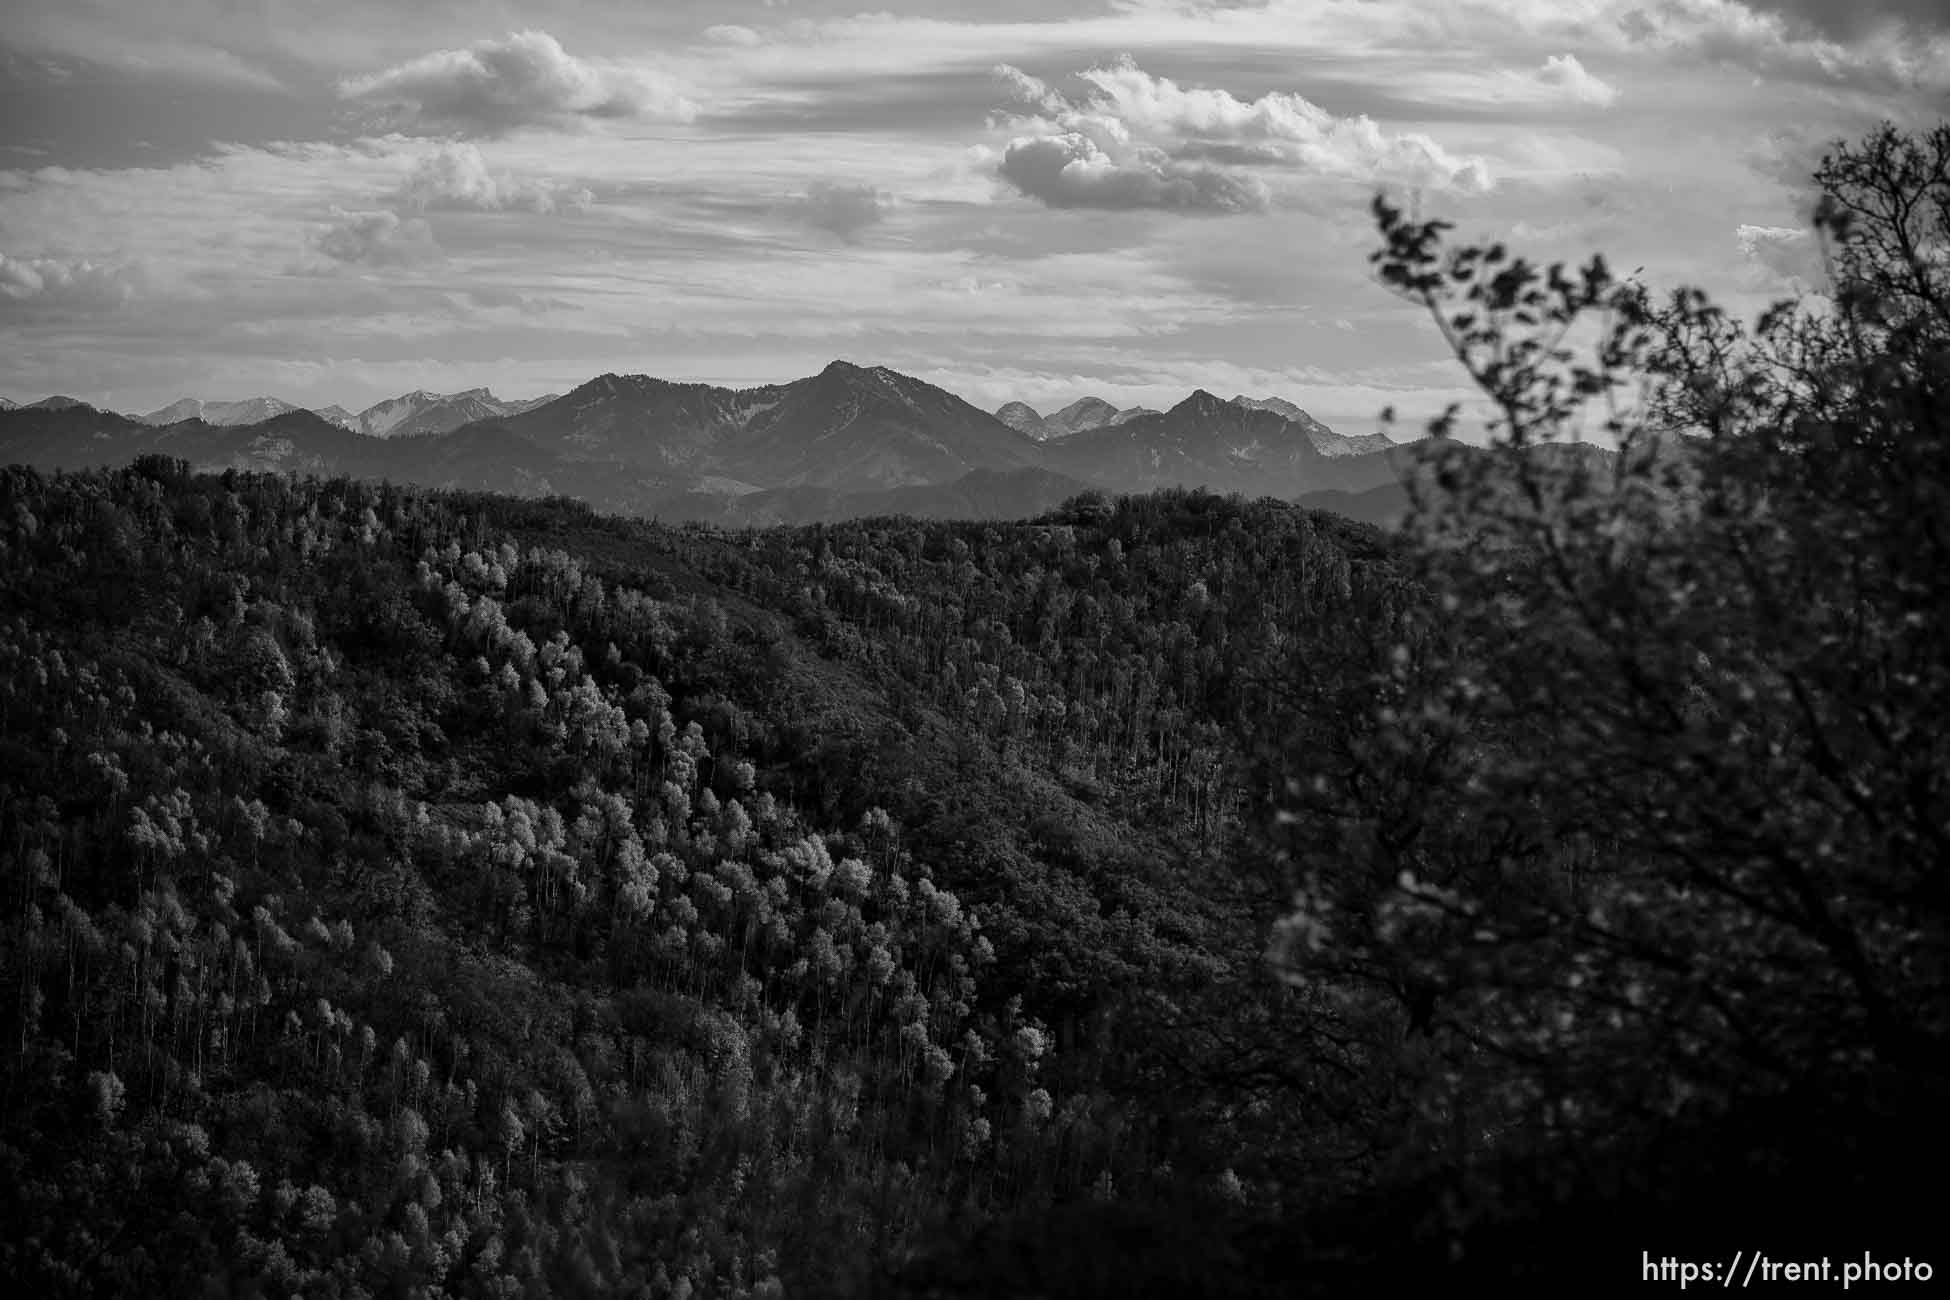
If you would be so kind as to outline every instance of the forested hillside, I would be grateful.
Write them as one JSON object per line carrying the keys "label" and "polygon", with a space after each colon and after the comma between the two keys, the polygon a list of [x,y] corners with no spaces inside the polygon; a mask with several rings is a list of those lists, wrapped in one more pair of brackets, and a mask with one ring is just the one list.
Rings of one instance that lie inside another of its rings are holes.
{"label": "forested hillside", "polygon": [[[1258,968],[1252,896],[1217,866],[1237,796],[1221,734],[1231,675],[1266,638],[1331,625],[1391,581],[1372,541],[1326,518],[1196,496],[1080,503],[1064,521],[1012,528],[897,522],[735,536],[602,520],[581,508],[254,476],[196,477],[158,458],[125,472],[5,476],[5,862],[10,893],[7,1160],[8,1270],[45,1292],[167,1291],[187,1275],[332,1295],[438,1285],[458,1294],[551,1290],[817,1294],[865,1289],[966,1229],[1059,1202],[1188,1196],[1212,1215],[1273,1195],[1271,1158],[1331,1168],[1349,1152],[1266,1137],[1299,1123],[1348,1143],[1326,1117],[1240,1111],[1260,1069],[1316,1070],[1265,1035],[1285,1000]],[[1208,1096],[1208,1070],[1240,1079]]]}

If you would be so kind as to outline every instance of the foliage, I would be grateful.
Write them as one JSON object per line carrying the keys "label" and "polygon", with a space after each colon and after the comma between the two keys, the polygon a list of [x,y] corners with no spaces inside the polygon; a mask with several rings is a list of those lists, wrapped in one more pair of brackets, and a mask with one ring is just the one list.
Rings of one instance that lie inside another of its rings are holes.
{"label": "foliage", "polygon": [[[916,1251],[1077,1200],[1116,1215],[1156,1194],[1230,1214],[1218,1175],[1265,1189],[1312,1154],[1265,1136],[1295,1124],[1263,1103],[1295,1080],[1262,1077],[1289,999],[1263,972],[1245,901],[1209,888],[1236,794],[1218,730],[1225,680],[1267,611],[1331,606],[1366,539],[1297,511],[1190,494],[1119,503],[1094,527],[1055,521],[1014,530],[906,522],[733,536],[600,518],[579,507],[265,476],[196,476],[181,462],[149,457],[126,470],[2,478],[0,857],[12,917],[0,954],[8,978],[5,1273],[38,1294],[169,1292],[195,1277],[236,1292],[843,1294],[880,1287]],[[1207,1048],[1240,1082],[1210,1093],[1197,1054]]]}
{"label": "foliage", "polygon": [[[1690,290],[1660,302],[1595,261],[1575,274],[1511,259],[1501,247],[1446,247],[1441,223],[1414,222],[1380,202],[1380,279],[1428,308],[1495,409],[1496,454],[1439,449],[1421,483],[1405,563],[1428,599],[1402,613],[1386,640],[1291,682],[1279,726],[1331,734],[1327,746],[1263,741],[1272,848],[1290,868],[1298,904],[1281,925],[1281,956],[1293,978],[1329,996],[1389,1008],[1409,1036],[1429,1159],[1456,1187],[1443,1229],[1456,1246],[1568,1202],[1586,1230],[1614,1202],[1676,1224],[1681,1197],[1717,1195],[1766,1226],[1889,1230],[1916,1217],[1887,1176],[1901,1154],[1941,1143],[1950,1029],[1945,967],[1950,751],[1937,720],[1950,711],[1944,523],[1950,512],[1950,126],[1917,139],[1889,128],[1831,155],[1817,176],[1835,283],[1823,299],[1778,304],[1749,332]],[[1594,426],[1618,439],[1617,457],[1595,458],[1555,440]],[[1692,1151],[1663,1147],[1679,1131]]]}

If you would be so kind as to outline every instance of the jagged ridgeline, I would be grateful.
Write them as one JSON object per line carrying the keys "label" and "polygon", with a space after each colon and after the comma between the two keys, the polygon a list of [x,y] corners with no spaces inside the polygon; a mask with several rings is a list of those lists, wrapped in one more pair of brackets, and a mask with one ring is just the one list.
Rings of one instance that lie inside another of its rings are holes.
{"label": "jagged ridgeline", "polygon": [[[0,471],[0,878],[7,892],[0,1270],[28,1295],[834,1295],[929,1287],[1180,1295],[1245,1283],[1219,1226],[1278,1211],[1281,1186],[1333,1189],[1365,1169],[1358,1124],[1386,1103],[1325,1039],[1301,1052],[1283,1031],[1294,995],[1264,975],[1259,920],[1279,895],[1226,862],[1242,797],[1227,730],[1257,654],[1365,638],[1399,601],[1379,536],[1330,516],[1197,494],[1080,499],[1039,521],[1002,525],[891,520],[731,534],[604,518],[583,506],[265,475],[192,476],[183,462],[151,456],[124,470]],[[1111,1215],[1130,1247],[1028,1281],[978,1243],[1011,1223],[1063,1224],[1052,1212]],[[1267,1104],[1303,1086],[1318,1107]]]}
{"label": "jagged ridgeline", "polygon": [[604,511],[660,520],[737,526],[821,522],[893,514],[931,518],[1016,520],[1039,515],[1090,489],[1133,494],[1180,485],[1300,500],[1378,523],[1399,514],[1405,500],[1399,482],[1416,458],[1383,436],[1343,437],[1289,403],[1240,398],[1228,403],[1201,389],[1167,412],[1115,409],[1089,398],[1037,425],[1042,441],[938,387],[888,369],[835,361],[814,377],[740,390],[605,373],[561,397],[502,403],[484,388],[446,396],[415,391],[352,416],[334,407],[313,413],[274,399],[205,404],[190,398],[136,419],[58,396],[0,416],[0,460],[62,470],[126,465],[142,454],[178,458],[203,471],[240,470],[403,481],[452,490],[573,497]]}

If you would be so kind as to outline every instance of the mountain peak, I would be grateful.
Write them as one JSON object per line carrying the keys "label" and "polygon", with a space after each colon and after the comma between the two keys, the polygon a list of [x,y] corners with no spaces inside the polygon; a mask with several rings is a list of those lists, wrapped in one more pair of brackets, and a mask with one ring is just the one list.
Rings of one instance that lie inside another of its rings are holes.
{"label": "mountain peak", "polygon": [[1185,414],[1197,416],[1209,416],[1233,405],[1208,390],[1201,388],[1195,391],[1171,410],[1171,414]]}
{"label": "mountain peak", "polygon": [[1300,407],[1285,399],[1276,397],[1260,398],[1251,398],[1241,394],[1231,399],[1234,404],[1245,408],[1272,412],[1292,421],[1305,424],[1312,423],[1312,417]]}
{"label": "mountain peak", "polygon": [[1106,400],[1093,395],[1080,398],[1047,417],[1044,422],[1049,437],[1059,438],[1102,427],[1115,422],[1119,414],[1118,409]]}
{"label": "mountain peak", "polygon": [[563,452],[579,462],[608,458],[654,470],[768,488],[884,488],[950,481],[975,469],[1011,471],[1035,464],[1034,450],[1020,434],[952,394],[892,369],[838,359],[810,377],[736,390],[698,383],[675,383],[639,376],[601,375],[565,399],[512,417],[507,424],[513,435]]}
{"label": "mountain peak", "polygon": [[588,397],[611,396],[628,392],[641,391],[654,381],[643,375],[624,375],[613,372],[605,372],[574,388],[570,394]]}
{"label": "mountain peak", "polygon": [[866,396],[893,400],[903,405],[909,405],[919,398],[933,391],[932,386],[923,381],[884,366],[863,366],[843,360],[834,360],[816,378],[828,385],[838,384]]}
{"label": "mountain peak", "polygon": [[1004,424],[1025,435],[1040,441],[1049,435],[1044,418],[1034,407],[1019,401],[1013,401],[1004,404],[995,411],[995,417]]}

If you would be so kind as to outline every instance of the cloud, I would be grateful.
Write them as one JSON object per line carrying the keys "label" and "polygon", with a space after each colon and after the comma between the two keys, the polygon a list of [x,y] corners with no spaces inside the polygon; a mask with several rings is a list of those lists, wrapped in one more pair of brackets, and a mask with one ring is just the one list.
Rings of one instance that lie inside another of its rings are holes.
{"label": "cloud", "polygon": [[1609,106],[1617,100],[1618,92],[1614,87],[1587,71],[1574,54],[1548,56],[1543,65],[1532,74],[1540,85],[1556,90],[1573,101],[1603,107]]}
{"label": "cloud", "polygon": [[520,178],[506,174],[492,175],[478,147],[470,143],[448,144],[416,165],[399,192],[398,203],[411,211],[454,210],[493,212],[516,210],[545,214],[562,210],[583,211],[593,204],[593,195],[588,189],[541,178]]}
{"label": "cloud", "polygon": [[572,56],[546,31],[522,31],[498,41],[481,41],[467,48],[436,51],[374,75],[347,79],[338,86],[342,96],[392,109],[413,125],[495,136],[528,126],[564,126],[591,119],[646,118],[688,122],[696,117],[696,106],[668,85],[645,74]]}
{"label": "cloud", "polygon": [[1851,40],[1878,29],[1891,26],[1917,31],[1950,31],[1950,9],[1940,0],[1744,0],[1748,7],[1758,12],[1775,14],[1827,36],[1843,40]]}
{"label": "cloud", "polygon": [[709,27],[704,30],[703,35],[706,41],[715,44],[746,48],[755,47],[763,43],[763,37],[752,28],[734,24],[723,24]]}
{"label": "cloud", "polygon": [[1826,275],[1821,246],[1809,230],[1744,224],[1735,229],[1735,238],[1743,258],[1774,284],[1806,290],[1823,283]]}
{"label": "cloud", "polygon": [[891,197],[868,184],[841,184],[819,180],[809,186],[805,193],[791,204],[791,211],[801,222],[850,242],[862,231],[883,221],[891,207]]}
{"label": "cloud", "polygon": [[145,5],[134,12],[110,13],[102,5],[81,0],[10,0],[6,16],[14,21],[0,49],[0,70],[10,81],[23,76],[56,84],[110,69],[128,81],[196,83],[212,87],[286,93],[292,89],[264,68],[261,59],[238,53],[220,30],[201,34],[154,12],[167,6]]}
{"label": "cloud", "polygon": [[1123,149],[1115,159],[1087,134],[1073,132],[1055,136],[1026,137],[1011,141],[999,165],[998,174],[1025,195],[1053,207],[1118,209],[1159,208],[1214,214],[1261,210],[1269,200],[1264,186],[1251,177],[1235,176],[1214,168],[1178,164],[1154,149]]}
{"label": "cloud", "polygon": [[393,210],[349,211],[335,207],[330,211],[334,223],[316,237],[315,244],[318,251],[337,262],[375,266],[402,265],[432,257],[438,251],[427,222],[420,218],[403,218]]}
{"label": "cloud", "polygon": [[1153,207],[1217,213],[1260,210],[1271,201],[1268,183],[1248,169],[1278,169],[1298,178],[1401,184],[1440,190],[1485,191],[1492,186],[1488,166],[1481,158],[1458,156],[1422,133],[1390,133],[1367,116],[1337,117],[1296,93],[1272,92],[1247,102],[1219,89],[1190,89],[1144,72],[1128,56],[1112,66],[1092,68],[1078,75],[1091,89],[1082,99],[1068,99],[1037,78],[1005,64],[995,70],[1015,98],[1036,111],[1008,123],[1021,132],[1005,150],[997,173],[1021,192],[1056,207]]}
{"label": "cloud", "polygon": [[24,259],[0,252],[0,300],[58,306],[99,308],[120,306],[136,293],[136,273],[132,268],[96,262],[88,259],[40,256]]}
{"label": "cloud", "polygon": [[993,70],[993,75],[1004,83],[1020,103],[1033,105],[1044,113],[1059,114],[1068,110],[1067,102],[1045,82],[1011,65],[998,63]]}
{"label": "cloud", "polygon": [[1615,20],[1614,31],[1639,50],[1738,66],[1768,77],[1882,93],[1950,89],[1950,22],[1939,0],[1663,0],[1627,10]]}

